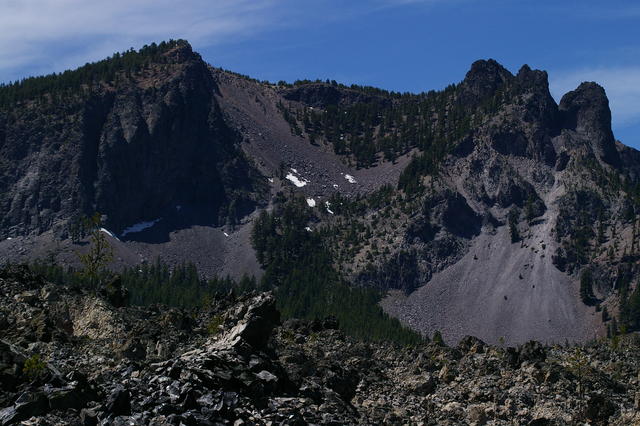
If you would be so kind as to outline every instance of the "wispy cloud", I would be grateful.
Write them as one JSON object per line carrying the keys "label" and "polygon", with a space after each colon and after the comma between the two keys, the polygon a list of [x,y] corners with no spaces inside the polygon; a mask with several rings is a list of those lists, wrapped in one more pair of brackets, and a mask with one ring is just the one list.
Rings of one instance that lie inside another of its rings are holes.
{"label": "wispy cloud", "polygon": [[577,11],[578,15],[586,18],[598,20],[615,20],[636,19],[640,17],[640,6],[631,2],[619,4],[598,2],[596,5],[586,7]]}
{"label": "wispy cloud", "polygon": [[3,0],[0,22],[0,81],[27,68],[33,74],[52,68],[58,69],[81,64],[89,60],[99,59],[116,51],[170,38],[186,38],[198,47],[250,37],[268,27],[278,26],[283,0],[186,0],[178,2],[170,0]]}
{"label": "wispy cloud", "polygon": [[628,67],[606,68],[576,70],[556,73],[551,73],[550,88],[553,95],[558,101],[567,92],[573,90],[583,81],[594,81],[604,87],[608,96],[614,124],[618,126],[628,126],[640,123],[640,66],[630,66]]}
{"label": "wispy cloud", "polygon": [[374,0],[370,3],[374,6],[373,9],[388,8],[407,6],[417,6],[419,5],[428,6],[440,4],[450,5],[453,4],[472,2],[476,0]]}
{"label": "wispy cloud", "polygon": [[294,0],[38,0],[0,0],[0,83],[28,75],[39,74],[71,68],[105,57],[115,52],[157,41],[180,38],[188,39],[196,49],[256,37],[267,30],[285,26],[303,26],[307,23],[321,24],[327,22],[351,19],[375,11],[421,3],[425,4],[446,2],[443,0],[374,0],[370,2],[352,3],[339,0],[318,0],[304,4]]}

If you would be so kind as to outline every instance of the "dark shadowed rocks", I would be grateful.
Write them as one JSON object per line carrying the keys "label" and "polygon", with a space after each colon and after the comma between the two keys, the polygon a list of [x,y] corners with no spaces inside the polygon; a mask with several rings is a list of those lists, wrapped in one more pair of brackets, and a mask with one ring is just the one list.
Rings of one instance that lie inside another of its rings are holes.
{"label": "dark shadowed rocks", "polygon": [[458,344],[457,348],[463,353],[481,353],[484,351],[486,344],[481,340],[476,337],[472,336],[465,336]]}
{"label": "dark shadowed rocks", "polygon": [[267,343],[274,327],[279,323],[280,315],[275,306],[275,300],[273,296],[269,294],[262,294],[253,299],[251,304],[245,307],[246,311],[239,311],[238,322],[221,341],[221,345],[227,344],[231,346],[241,345],[242,343],[246,343],[256,350],[262,350]]}
{"label": "dark shadowed rocks", "polygon": [[[175,324],[165,315],[163,339],[174,342],[175,350],[156,356],[120,359],[112,348],[132,337],[125,327],[114,327],[109,339],[95,338],[56,340],[12,348],[13,342],[0,345],[5,375],[15,376],[14,385],[0,387],[0,424],[13,424],[28,419],[45,424],[231,424],[254,423],[313,424],[382,424],[387,423],[470,424],[566,424],[590,422],[594,424],[632,424],[639,420],[634,392],[639,362],[638,340],[634,335],[621,340],[616,350],[604,342],[575,347],[545,346],[535,341],[505,349],[486,344],[474,337],[464,337],[455,348],[429,342],[404,348],[381,342],[362,342],[343,335],[333,319],[312,321],[288,320],[281,325],[272,294],[261,293],[222,299],[192,314],[196,327],[186,335],[181,329],[179,316],[173,316]],[[35,284],[0,277],[0,309],[32,314],[43,308],[57,313],[61,302],[48,301],[40,308],[17,301],[12,297]],[[50,366],[50,373],[37,381],[22,381],[19,372],[5,366],[22,362],[16,351],[28,354],[37,349]],[[135,321],[140,336],[152,334],[158,320],[151,310],[123,306],[112,320],[124,326]],[[62,287],[58,288],[61,298],[84,305],[95,296]],[[0,330],[0,338],[20,341],[22,319],[16,330]],[[205,329],[212,315],[222,319],[221,329],[212,335]],[[576,374],[581,374],[581,393],[576,392]]]}
{"label": "dark shadowed rocks", "polygon": [[470,68],[461,84],[462,88],[462,92],[459,97],[459,101],[462,105],[469,106],[479,103],[494,95],[498,89],[502,88],[506,83],[513,79],[513,75],[501,65],[493,59],[487,60],[479,60],[473,63]]}
{"label": "dark shadowed rocks", "polygon": [[585,139],[591,146],[596,154],[604,161],[616,167],[621,163],[611,128],[611,113],[608,100],[603,88],[594,82],[584,82],[575,90],[565,94],[561,100],[559,107],[562,118],[563,127],[583,135]]}
{"label": "dark shadowed rocks", "polygon": [[442,212],[442,222],[449,232],[457,236],[467,238],[471,238],[479,233],[482,222],[481,217],[472,209],[464,198],[461,195],[457,194],[446,199],[444,208]]}
{"label": "dark shadowed rocks", "polygon": [[107,398],[106,403],[106,412],[112,414],[116,416],[129,415],[131,414],[131,405],[130,401],[131,397],[130,391],[126,389],[118,384]]}
{"label": "dark shadowed rocks", "polygon": [[123,286],[121,278],[119,276],[115,276],[107,282],[101,287],[99,291],[101,296],[116,308],[126,306],[128,302],[128,290]]}

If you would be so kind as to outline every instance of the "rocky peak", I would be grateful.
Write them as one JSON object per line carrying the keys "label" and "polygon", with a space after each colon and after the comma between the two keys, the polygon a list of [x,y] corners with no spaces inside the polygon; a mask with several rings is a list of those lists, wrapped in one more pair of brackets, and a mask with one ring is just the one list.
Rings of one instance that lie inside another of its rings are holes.
{"label": "rocky peak", "polygon": [[488,60],[479,60],[474,62],[461,84],[463,91],[465,100],[469,100],[477,102],[491,96],[502,86],[507,82],[513,79],[513,75],[505,68],[492,58]]}
{"label": "rocky peak", "polygon": [[201,56],[193,51],[191,45],[185,40],[180,40],[176,42],[176,46],[170,49],[163,54],[170,62],[177,63],[182,63],[187,62],[191,60],[201,60]]}
{"label": "rocky peak", "polygon": [[575,90],[567,93],[562,98],[559,107],[562,118],[563,128],[572,130],[586,138],[594,151],[602,160],[615,166],[619,161],[619,156],[615,147],[615,142],[611,128],[611,113],[608,100],[604,88],[594,82],[584,82]]}
{"label": "rocky peak", "polygon": [[548,75],[546,71],[532,69],[525,63],[520,69],[516,75],[516,80],[519,86],[525,89],[530,89],[535,92],[541,92],[551,97],[549,93]]}
{"label": "rocky peak", "polygon": [[476,106],[484,108],[488,103],[499,109],[494,112],[496,120],[493,126],[484,130],[492,140],[492,145],[495,150],[504,155],[526,156],[550,164],[555,164],[556,154],[550,139],[558,132],[558,107],[549,91],[548,76],[546,72],[532,69],[527,65],[523,65],[515,76],[494,60],[486,61],[476,61],[461,84],[458,101],[463,107]]}
{"label": "rocky peak", "polygon": [[557,130],[558,107],[549,90],[548,75],[545,71],[537,70],[532,70],[529,66],[525,64],[520,69],[515,78],[520,93],[525,94],[526,101],[525,106],[525,113],[522,119],[526,122],[532,122],[537,121],[553,133]]}

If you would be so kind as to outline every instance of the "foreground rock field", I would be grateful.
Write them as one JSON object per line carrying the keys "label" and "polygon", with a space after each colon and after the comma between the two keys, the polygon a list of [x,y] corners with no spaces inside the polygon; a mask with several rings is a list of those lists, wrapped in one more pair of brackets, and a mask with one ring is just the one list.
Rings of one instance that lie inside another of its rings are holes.
{"label": "foreground rock field", "polygon": [[432,342],[414,347],[399,347],[384,343],[356,341],[344,335],[332,318],[314,321],[281,320],[273,297],[268,293],[221,297],[200,310],[186,311],[158,306],[126,307],[126,292],[115,285],[97,294],[48,284],[22,267],[0,269],[0,424],[130,425],[301,424],[422,424],[426,425],[491,424],[559,425],[572,424],[640,424],[639,339],[635,335],[578,346],[544,346],[533,341],[516,348],[490,346],[472,337],[464,338],[455,348]]}

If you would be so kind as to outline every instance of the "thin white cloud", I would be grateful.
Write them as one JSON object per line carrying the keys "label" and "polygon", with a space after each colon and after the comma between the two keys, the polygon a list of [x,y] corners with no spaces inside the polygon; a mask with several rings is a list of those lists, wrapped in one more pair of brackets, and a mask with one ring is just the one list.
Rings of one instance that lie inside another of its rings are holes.
{"label": "thin white cloud", "polygon": [[279,24],[284,0],[185,0],[181,1],[157,0],[2,0],[0,11],[0,80],[5,80],[24,69],[29,69],[30,73],[79,65],[90,60],[96,60],[115,52],[131,47],[139,47],[143,44],[173,38],[185,38],[198,47],[233,41],[251,36],[265,29]]}
{"label": "thin white cloud", "polygon": [[598,20],[614,20],[637,19],[640,15],[640,7],[636,4],[613,4],[610,2],[576,10],[578,15],[586,18]]}
{"label": "thin white cloud", "polygon": [[76,67],[87,62],[98,60],[122,50],[164,40],[181,38],[189,40],[196,49],[257,37],[266,30],[287,26],[320,25],[338,20],[348,20],[381,10],[417,4],[442,3],[473,0],[372,0],[368,2],[344,2],[340,0],[321,0],[305,3],[293,0],[41,0],[0,0],[0,82],[6,82],[29,75],[37,75]]}
{"label": "thin white cloud", "polygon": [[460,3],[471,2],[475,0],[375,0],[371,3],[378,5],[374,9],[386,8],[406,6],[413,5],[425,5],[446,4],[450,5],[456,3]]}
{"label": "thin white cloud", "polygon": [[626,127],[640,122],[640,66],[630,66],[628,67],[586,69],[555,73],[550,73],[550,87],[552,94],[557,101],[567,92],[575,89],[582,81],[594,81],[604,87],[608,96],[614,125]]}

